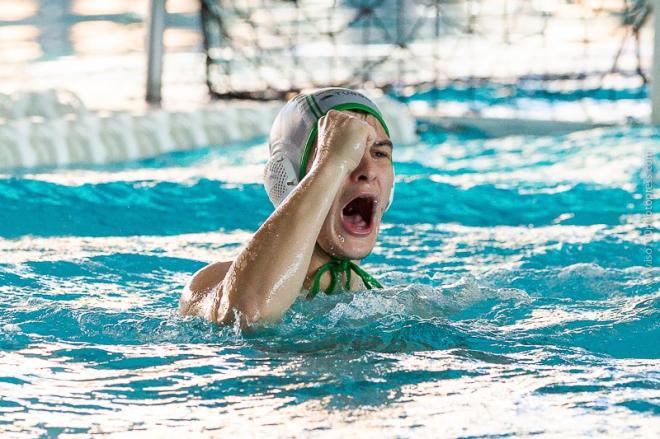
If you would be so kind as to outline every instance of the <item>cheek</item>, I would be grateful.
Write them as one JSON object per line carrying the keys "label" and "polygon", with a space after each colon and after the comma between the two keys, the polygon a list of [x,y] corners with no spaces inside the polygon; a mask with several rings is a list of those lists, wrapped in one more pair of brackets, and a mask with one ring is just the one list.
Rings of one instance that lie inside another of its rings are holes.
{"label": "cheek", "polygon": [[320,230],[317,240],[318,244],[326,251],[330,253],[344,246],[346,238],[342,233],[342,229],[340,221],[341,207],[342,209],[340,199],[350,181],[347,176],[347,179],[340,189],[328,213]]}
{"label": "cheek", "polygon": [[321,227],[318,237],[317,241],[323,246],[327,246],[333,244],[337,239],[335,235],[337,234],[336,225],[339,207],[338,206],[337,200],[335,200],[324,221]]}
{"label": "cheek", "polygon": [[341,240],[337,237],[333,227],[332,220],[328,217],[322,227],[317,240],[317,243],[320,248],[331,256],[336,257],[340,256],[342,252],[340,251],[341,247]]}
{"label": "cheek", "polygon": [[321,241],[328,242],[330,239],[331,241],[333,225],[332,215],[328,215],[325,220],[321,228],[319,235],[319,241],[323,240]]}
{"label": "cheek", "polygon": [[383,211],[387,206],[389,200],[391,192],[393,191],[394,180],[394,176],[393,169],[389,169],[387,173],[383,180],[383,184],[384,204],[386,204],[382,206]]}

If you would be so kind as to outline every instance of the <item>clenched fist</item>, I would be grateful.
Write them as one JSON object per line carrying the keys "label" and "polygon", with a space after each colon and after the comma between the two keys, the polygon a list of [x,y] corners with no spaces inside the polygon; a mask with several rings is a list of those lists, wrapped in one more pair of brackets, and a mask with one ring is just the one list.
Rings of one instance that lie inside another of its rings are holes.
{"label": "clenched fist", "polygon": [[326,160],[337,166],[345,173],[350,173],[358,166],[368,145],[376,139],[376,131],[371,125],[349,113],[334,110],[330,110],[327,114],[320,118],[318,122],[318,135],[317,152],[315,161]]}

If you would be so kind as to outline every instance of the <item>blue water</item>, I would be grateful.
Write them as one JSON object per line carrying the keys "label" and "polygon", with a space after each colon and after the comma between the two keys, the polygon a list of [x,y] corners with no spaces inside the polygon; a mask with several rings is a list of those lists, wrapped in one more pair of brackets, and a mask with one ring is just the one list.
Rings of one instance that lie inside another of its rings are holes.
{"label": "blue water", "polygon": [[457,437],[564,436],[657,437],[660,433],[660,271],[657,267],[658,206],[652,204],[660,131],[647,128],[610,128],[561,137],[488,139],[449,136],[430,128],[417,146],[396,146],[397,190],[395,202],[386,216],[378,246],[364,265],[388,287],[383,290],[318,298],[295,303],[281,323],[250,334],[177,314],[179,294],[190,274],[210,261],[231,259],[272,210],[260,182],[267,151],[263,143],[174,154],[142,162],[111,166],[6,174],[0,177],[0,431],[9,436],[25,437],[99,433],[148,433],[153,436],[250,434],[276,436],[358,436],[376,431],[388,437]]}

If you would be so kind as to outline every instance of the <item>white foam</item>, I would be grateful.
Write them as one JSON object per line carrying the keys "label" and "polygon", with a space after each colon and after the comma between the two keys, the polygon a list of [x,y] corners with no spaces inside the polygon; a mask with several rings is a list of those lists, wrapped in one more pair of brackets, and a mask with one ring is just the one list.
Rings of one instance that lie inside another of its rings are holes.
{"label": "white foam", "polygon": [[344,323],[349,322],[357,323],[367,320],[376,320],[384,316],[395,317],[417,316],[423,318],[438,318],[466,309],[478,303],[489,299],[506,300],[514,300],[518,302],[525,302],[530,300],[529,295],[523,290],[512,288],[490,288],[483,282],[468,274],[461,277],[454,282],[437,287],[420,284],[399,285],[374,292],[370,291],[362,292],[350,296],[350,301],[337,303],[328,313],[329,324],[333,326],[340,322]]}

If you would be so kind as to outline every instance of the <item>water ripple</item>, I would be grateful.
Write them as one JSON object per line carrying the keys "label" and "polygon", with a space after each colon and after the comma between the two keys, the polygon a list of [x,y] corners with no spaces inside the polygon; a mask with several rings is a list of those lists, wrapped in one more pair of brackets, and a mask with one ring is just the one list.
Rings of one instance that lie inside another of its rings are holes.
{"label": "water ripple", "polygon": [[214,260],[231,260],[272,210],[261,184],[259,170],[266,159],[261,145],[175,154],[150,161],[85,169],[49,170],[0,178],[0,431],[9,437],[109,434],[145,431],[154,436],[240,434],[245,431],[280,436],[362,435],[386,428],[392,435],[430,437],[441,431],[447,436],[657,436],[660,399],[660,309],[657,226],[660,214],[645,207],[644,156],[659,141],[657,131],[649,128],[615,128],[555,138],[458,139],[427,132],[421,144],[394,150],[397,163],[397,198],[382,227],[381,240],[364,265],[387,285],[386,289],[298,300],[280,323],[242,334],[236,327],[219,327],[198,318],[181,317],[176,310],[181,289],[193,271]]}

